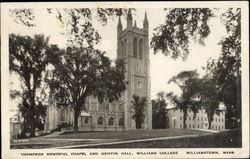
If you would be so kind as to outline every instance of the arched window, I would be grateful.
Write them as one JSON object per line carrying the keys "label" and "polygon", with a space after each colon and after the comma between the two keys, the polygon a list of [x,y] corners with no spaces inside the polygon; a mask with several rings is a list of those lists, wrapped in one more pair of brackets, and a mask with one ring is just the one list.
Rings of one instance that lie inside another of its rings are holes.
{"label": "arched window", "polygon": [[85,124],[89,123],[88,122],[88,118],[85,118]]}
{"label": "arched window", "polygon": [[174,128],[176,125],[176,119],[172,119],[174,120]]}
{"label": "arched window", "polygon": [[139,59],[143,59],[143,51],[142,38],[139,42]]}
{"label": "arched window", "polygon": [[119,120],[119,126],[123,126],[124,124],[124,118],[122,116]]}
{"label": "arched window", "polygon": [[108,125],[114,125],[114,118],[112,117],[110,117],[108,123]]}
{"label": "arched window", "polygon": [[98,120],[98,125],[103,125],[103,117],[99,117]]}
{"label": "arched window", "polygon": [[133,45],[133,54],[134,58],[137,58],[137,38],[134,38]]}

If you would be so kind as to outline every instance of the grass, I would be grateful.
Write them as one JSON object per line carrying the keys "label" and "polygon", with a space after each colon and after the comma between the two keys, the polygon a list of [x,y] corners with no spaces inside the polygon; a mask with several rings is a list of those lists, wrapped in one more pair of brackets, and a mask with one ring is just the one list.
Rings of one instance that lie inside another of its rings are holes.
{"label": "grass", "polygon": [[[44,148],[57,147],[73,145],[92,144],[96,143],[113,142],[109,139],[116,139],[120,141],[132,140],[139,139],[146,139],[151,138],[166,137],[175,136],[188,135],[199,134],[197,135],[207,134],[211,134],[211,132],[207,132],[196,130],[192,130],[186,129],[188,130],[178,129],[156,129],[152,130],[138,130],[120,131],[98,132],[81,132],[74,134],[76,133],[68,133],[68,132],[60,135],[52,136],[45,136],[37,138],[32,138],[28,140],[30,141],[23,143],[12,143],[10,147],[13,149],[26,148]],[[107,139],[106,141],[104,140],[95,140],[89,141],[84,139]],[[70,139],[78,139],[83,141],[73,141]],[[57,140],[60,139],[62,140]]]}
{"label": "grass", "polygon": [[173,136],[188,135],[199,134],[197,135],[206,134],[211,134],[211,132],[206,132],[197,130],[185,129],[187,130],[181,129],[154,129],[152,130],[137,130],[121,131],[93,132],[80,132],[76,134],[74,133],[70,133],[62,134],[59,136],[54,137],[56,138],[60,138],[67,139],[65,138],[84,139],[116,139],[127,140],[144,139],[151,138],[166,137]]}
{"label": "grass", "polygon": [[142,142],[125,144],[109,145],[103,146],[99,146],[87,147],[90,148],[238,148],[242,147],[242,145],[241,130],[237,129],[238,130],[233,130],[210,135],[204,135],[197,137],[190,137],[178,139],[160,140]]}
{"label": "grass", "polygon": [[[80,132],[76,134],[74,133],[67,133],[59,135],[52,135],[29,139],[29,141],[25,143],[11,143],[11,149],[40,148],[48,148],[75,145],[92,144],[110,142],[114,142],[109,139],[118,139],[119,141],[123,141],[141,139],[147,139],[154,138],[167,137],[187,135],[200,135],[197,137],[189,137],[177,139],[159,140],[141,142],[126,144],[120,144],[101,146],[83,147],[86,148],[207,148],[211,147],[215,148],[224,147],[241,147],[241,130],[235,130],[226,132],[214,133],[204,131],[185,129],[158,129],[154,130],[135,130],[123,131],[101,132]],[[87,140],[89,139],[108,139],[106,140]],[[80,146],[76,148],[84,148]]]}

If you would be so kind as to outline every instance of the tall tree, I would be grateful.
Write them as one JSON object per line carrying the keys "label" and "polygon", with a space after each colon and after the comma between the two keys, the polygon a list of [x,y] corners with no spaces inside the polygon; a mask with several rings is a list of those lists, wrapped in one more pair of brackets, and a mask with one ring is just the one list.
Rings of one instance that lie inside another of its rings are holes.
{"label": "tall tree", "polygon": [[217,114],[220,102],[219,97],[219,91],[215,80],[205,76],[201,79],[199,80],[201,81],[199,90],[196,91],[199,91],[199,99],[201,100],[202,108],[204,108],[208,118],[209,127],[207,128],[211,129],[211,124],[214,119],[214,114]]}
{"label": "tall tree", "polygon": [[231,128],[240,127],[241,115],[241,10],[238,8],[229,8],[225,13],[221,15],[222,22],[226,26],[227,32],[227,36],[222,38],[219,44],[221,45],[221,54],[217,60],[211,60],[207,62],[206,71],[212,78],[216,80],[219,90],[219,97],[220,101],[224,103],[226,107],[226,128]]}
{"label": "tall tree", "polygon": [[145,97],[140,97],[136,95],[133,95],[133,100],[131,102],[134,109],[134,113],[133,118],[135,119],[136,125],[136,129],[140,129],[142,128],[142,124],[144,120],[145,116],[145,114],[144,113],[147,100]]}
{"label": "tall tree", "polygon": [[183,71],[178,74],[170,79],[168,83],[174,82],[174,83],[178,85],[181,90],[182,91],[180,96],[174,95],[173,93],[169,93],[167,94],[167,98],[171,100],[176,106],[178,108],[183,111],[183,127],[185,130],[186,126],[186,120],[188,116],[188,109],[190,109],[193,111],[194,115],[195,116],[198,111],[198,110],[200,107],[200,102],[201,101],[197,100],[197,90],[199,86],[198,74],[196,70],[193,70],[189,71]]}
{"label": "tall tree", "polygon": [[[237,127],[241,127],[241,8],[231,8],[226,11],[222,16],[222,20],[225,25],[227,30],[228,36],[223,38],[220,43],[222,47],[222,54],[218,61],[218,77],[221,90],[222,99],[225,104],[227,108],[227,113],[226,115],[229,120],[229,124],[232,125],[230,122],[236,122],[238,124]],[[236,98],[237,98],[233,101],[227,98]],[[229,114],[233,112],[235,114]],[[237,121],[231,121],[235,119]],[[234,92],[233,93],[228,92]]]}
{"label": "tall tree", "polygon": [[49,39],[44,37],[44,35],[35,35],[33,38],[28,36],[22,36],[13,34],[9,34],[9,56],[10,62],[9,60],[10,71],[18,74],[20,78],[23,85],[21,92],[11,90],[12,97],[20,96],[22,99],[22,103],[19,105],[22,116],[24,119],[24,124],[30,128],[31,136],[35,136],[35,129],[39,121],[40,117],[44,115],[45,111],[41,108],[43,104],[39,95],[38,91],[42,89],[41,86],[43,75],[43,71],[44,73],[47,63],[48,65],[47,59],[48,55],[54,50],[48,44]]}
{"label": "tall tree", "polygon": [[[51,74],[47,81],[51,88],[51,91],[62,96],[61,97],[65,99],[58,99],[63,105],[70,106],[75,110],[75,121],[74,128],[76,133],[78,131],[77,120],[80,110],[85,108],[85,101],[87,97],[92,95],[98,98],[101,103],[104,100],[112,101],[118,99],[125,87],[124,71],[124,64],[121,60],[116,61],[116,66],[111,66],[111,61],[100,51],[93,48],[100,42],[101,38],[98,32],[92,24],[92,17],[95,15],[102,24],[106,24],[109,17],[125,15],[127,14],[128,9],[118,8],[98,8],[94,9],[88,8],[70,8],[58,9],[48,8],[40,10],[46,13],[56,15],[56,18],[66,27],[65,34],[67,38],[67,43],[68,49],[63,51],[59,50],[52,57],[50,62],[54,67],[53,74]],[[13,9],[11,12],[15,20],[29,27],[35,26],[35,10],[29,9]]]}
{"label": "tall tree", "polygon": [[224,103],[227,108],[226,115],[227,120],[226,125],[235,125],[234,123],[241,125],[241,54],[241,8],[230,8],[220,15],[216,16],[216,11],[219,9],[199,8],[173,8],[169,9],[166,9],[166,18],[165,23],[155,28],[156,33],[154,33],[151,43],[151,47],[153,48],[155,53],[161,51],[164,55],[172,57],[174,59],[181,57],[186,60],[190,52],[189,47],[190,42],[197,42],[202,45],[205,45],[205,40],[210,33],[209,21],[212,17],[221,17],[221,21],[224,25],[227,31],[227,35],[221,39],[219,43],[221,46],[221,54],[217,62],[213,61],[209,65],[213,64],[216,71],[213,71],[214,76],[217,76],[220,93],[220,100]]}
{"label": "tall tree", "polygon": [[55,52],[50,62],[54,67],[54,68],[50,73],[47,81],[51,89],[51,93],[55,95],[56,100],[59,101],[59,105],[63,105],[72,108],[74,111],[74,132],[78,132],[78,119],[79,115],[82,110],[86,111],[85,103],[87,98],[88,97],[92,96],[96,97],[101,104],[105,100],[111,102],[120,98],[121,94],[126,88],[125,75],[125,71],[124,62],[119,60],[116,61],[114,66],[111,65],[111,61],[105,54],[105,53],[98,50],[93,49],[92,47],[84,48],[69,47],[65,50],[59,50]]}
{"label": "tall tree", "polygon": [[156,100],[152,100],[152,125],[154,129],[165,128],[167,128],[167,117],[166,115],[167,111],[166,113],[167,109],[166,111],[167,104],[165,98],[166,98],[166,94],[164,92],[161,92],[157,93],[157,98]]}

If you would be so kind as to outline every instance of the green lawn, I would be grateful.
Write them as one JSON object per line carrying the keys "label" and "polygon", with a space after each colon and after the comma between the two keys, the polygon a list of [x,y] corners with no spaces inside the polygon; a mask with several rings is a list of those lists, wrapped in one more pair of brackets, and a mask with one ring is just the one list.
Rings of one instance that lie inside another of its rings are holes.
{"label": "green lawn", "polygon": [[[76,134],[74,133],[67,133],[59,135],[53,136],[53,137],[49,135],[41,137],[29,139],[29,141],[24,143],[13,143],[11,144],[11,148],[15,149],[36,148],[42,148],[57,147],[74,145],[91,144],[110,142],[117,141],[123,141],[141,139],[147,139],[163,137],[179,136],[186,135],[192,135],[197,134],[195,135],[213,134],[210,132],[208,132],[196,130],[192,130],[186,129],[188,130],[178,129],[156,129],[152,130],[136,130],[122,131],[100,132],[80,132]],[[105,140],[97,140],[99,139],[107,139]]]}
{"label": "green lawn", "polygon": [[120,131],[100,132],[80,132],[76,134],[72,133],[63,134],[53,138],[63,138],[86,139],[118,139],[125,140],[144,139],[150,138],[167,137],[171,136],[190,135],[196,134],[198,135],[207,134],[211,134],[211,132],[208,132],[196,130],[186,129],[187,130],[181,129],[155,129],[151,130],[138,130]]}
{"label": "green lawn", "polygon": [[207,135],[196,137],[191,137],[178,139],[160,140],[142,142],[125,144],[109,145],[102,146],[88,147],[89,148],[229,148],[234,147],[238,148],[242,147],[242,145],[241,130],[237,129],[239,130],[233,130],[225,132],[221,132],[216,134]]}
{"label": "green lawn", "polygon": [[[188,135],[199,135],[196,137],[188,137],[176,139],[167,139],[148,141],[139,142],[123,144],[105,145],[101,146],[77,147],[73,147],[76,148],[136,148],[220,148],[241,147],[241,130],[234,130],[217,133],[213,133],[204,131],[195,130],[171,129],[161,129],[156,130],[135,130],[125,131],[103,132],[81,132],[76,134],[72,133],[62,134],[63,135],[49,136],[51,135],[29,139],[29,141],[24,143],[11,143],[11,148],[14,149],[39,148],[47,148],[67,146],[74,145],[95,144],[100,143],[105,143],[117,141],[123,141],[141,139],[149,139],[163,137],[168,137]],[[100,139],[106,139],[104,140],[98,140]]]}

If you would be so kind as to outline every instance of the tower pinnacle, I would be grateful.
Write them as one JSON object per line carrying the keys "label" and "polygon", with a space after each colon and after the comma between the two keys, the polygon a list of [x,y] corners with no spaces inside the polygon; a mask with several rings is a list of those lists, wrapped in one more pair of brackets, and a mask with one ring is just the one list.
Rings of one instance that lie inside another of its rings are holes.
{"label": "tower pinnacle", "polygon": [[143,24],[143,29],[147,31],[148,31],[148,26],[149,28],[148,24],[147,13],[145,11],[145,14]]}
{"label": "tower pinnacle", "polygon": [[118,32],[118,36],[119,34],[122,30],[123,29],[120,16],[119,16],[117,28],[117,34]]}
{"label": "tower pinnacle", "polygon": [[127,21],[127,28],[131,28],[132,26],[132,24],[133,18],[131,13],[131,9],[128,10]]}

